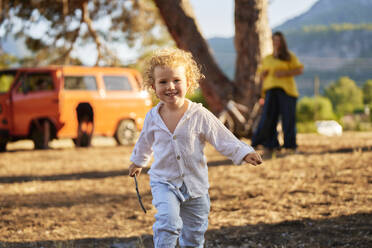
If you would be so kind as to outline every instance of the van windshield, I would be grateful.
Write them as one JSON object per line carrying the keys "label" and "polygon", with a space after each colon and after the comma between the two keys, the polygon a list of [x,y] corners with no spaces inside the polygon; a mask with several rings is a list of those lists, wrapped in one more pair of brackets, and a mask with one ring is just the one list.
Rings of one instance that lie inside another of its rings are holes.
{"label": "van windshield", "polygon": [[9,91],[14,80],[16,75],[16,71],[4,71],[0,72],[0,93],[5,93]]}

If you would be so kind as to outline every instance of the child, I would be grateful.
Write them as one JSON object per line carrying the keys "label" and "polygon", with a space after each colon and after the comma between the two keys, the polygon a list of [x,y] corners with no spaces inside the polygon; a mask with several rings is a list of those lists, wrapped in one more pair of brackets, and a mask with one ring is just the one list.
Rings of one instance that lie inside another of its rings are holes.
{"label": "child", "polygon": [[133,151],[131,158],[132,163],[129,168],[129,176],[139,175],[142,169],[150,161],[150,156],[154,153],[154,161],[149,172],[153,203],[157,210],[156,220],[153,226],[155,247],[171,248],[176,246],[178,236],[181,247],[203,247],[204,241],[204,235],[208,226],[208,217],[210,209],[208,174],[206,159],[203,153],[203,149],[206,141],[210,143],[220,152],[231,159],[236,164],[240,164],[244,161],[256,166],[262,162],[261,157],[249,146],[239,140],[210,112],[199,104],[192,102],[185,98],[186,93],[195,89],[203,76],[190,53],[177,49],[163,49],[154,54],[147,64],[144,83],[147,88],[152,88],[161,102],[146,114],[143,129]]}

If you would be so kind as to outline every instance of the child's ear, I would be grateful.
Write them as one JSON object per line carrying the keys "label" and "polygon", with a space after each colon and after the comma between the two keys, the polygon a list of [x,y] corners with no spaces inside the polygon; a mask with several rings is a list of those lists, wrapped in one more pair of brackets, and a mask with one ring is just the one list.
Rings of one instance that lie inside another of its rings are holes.
{"label": "child's ear", "polygon": [[191,86],[191,84],[188,80],[187,82],[187,91],[189,91]]}
{"label": "child's ear", "polygon": [[187,89],[189,89],[191,84],[190,85],[190,81],[187,77],[186,79],[186,83]]}
{"label": "child's ear", "polygon": [[153,84],[155,83],[151,84],[152,89],[155,91],[155,84]]}

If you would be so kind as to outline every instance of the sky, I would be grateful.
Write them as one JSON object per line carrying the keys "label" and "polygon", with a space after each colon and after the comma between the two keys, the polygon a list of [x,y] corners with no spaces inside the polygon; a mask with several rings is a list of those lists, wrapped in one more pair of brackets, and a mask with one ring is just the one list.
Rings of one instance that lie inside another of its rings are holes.
{"label": "sky", "polygon": [[[195,16],[205,38],[220,37],[232,37],[234,34],[234,0],[190,0]],[[268,9],[269,23],[272,28],[281,24],[286,21],[307,11],[312,5],[319,0],[269,0],[270,4]]]}

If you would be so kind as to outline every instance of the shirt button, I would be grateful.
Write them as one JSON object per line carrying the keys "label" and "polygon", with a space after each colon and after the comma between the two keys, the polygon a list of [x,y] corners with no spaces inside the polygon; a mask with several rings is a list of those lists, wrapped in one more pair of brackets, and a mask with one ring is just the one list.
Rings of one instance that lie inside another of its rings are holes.
{"label": "shirt button", "polygon": [[179,159],[180,161],[180,156],[179,155],[176,157],[178,161]]}
{"label": "shirt button", "polygon": [[173,139],[174,140],[176,140],[176,136],[174,134]]}

